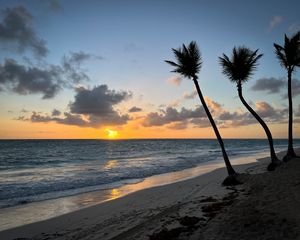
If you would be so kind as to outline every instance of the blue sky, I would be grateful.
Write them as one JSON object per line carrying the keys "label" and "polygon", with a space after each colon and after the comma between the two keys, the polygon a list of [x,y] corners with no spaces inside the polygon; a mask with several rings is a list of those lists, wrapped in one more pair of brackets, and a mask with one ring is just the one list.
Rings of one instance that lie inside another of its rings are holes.
{"label": "blue sky", "polygon": [[[61,64],[62,57],[75,52],[83,52],[93,56],[82,63],[81,67],[89,77],[89,81],[81,82],[80,86],[92,89],[96,85],[106,84],[110,89],[132,91],[134,104],[142,100],[146,115],[149,111],[156,111],[160,105],[167,105],[171,102],[181,98],[183,92],[190,92],[194,89],[192,83],[187,80],[182,81],[178,87],[167,83],[167,79],[173,76],[168,65],[164,63],[165,59],[173,59],[171,48],[176,48],[193,40],[197,42],[202,53],[203,61],[203,66],[199,76],[199,81],[204,95],[221,104],[225,108],[233,111],[242,106],[236,96],[236,88],[222,73],[217,59],[223,53],[230,54],[234,46],[244,45],[254,50],[258,48],[260,52],[264,54],[257,71],[249,83],[245,85],[245,98],[254,101],[265,101],[275,107],[286,107],[286,100],[282,98],[280,94],[266,94],[266,92],[249,90],[255,83],[257,79],[274,77],[275,78],[286,77],[286,72],[279,64],[275,57],[273,43],[282,44],[284,33],[291,35],[295,32],[300,30],[299,1],[232,1],[131,1],[65,1],[61,0],[29,1],[5,1],[1,0],[0,5],[2,10],[23,5],[33,17],[32,27],[39,38],[46,41],[46,46],[49,51],[46,57],[37,59],[29,48],[21,52],[15,51],[15,46],[13,42],[6,42],[1,49],[1,63],[7,58],[12,58],[23,64],[28,65],[24,57],[34,65],[52,64],[57,65]],[[0,92],[2,115],[8,119],[7,111],[15,112],[10,118],[19,116],[21,109],[50,113],[54,107],[62,111],[68,111],[68,104],[74,100],[75,93],[74,88],[70,87],[64,89],[51,99],[41,100],[41,94],[37,93],[24,95],[9,91]],[[198,98],[188,101],[182,102],[178,107],[184,106],[190,109],[198,103]],[[296,109],[299,103],[299,96],[294,98]],[[299,70],[294,76],[299,80]]]}

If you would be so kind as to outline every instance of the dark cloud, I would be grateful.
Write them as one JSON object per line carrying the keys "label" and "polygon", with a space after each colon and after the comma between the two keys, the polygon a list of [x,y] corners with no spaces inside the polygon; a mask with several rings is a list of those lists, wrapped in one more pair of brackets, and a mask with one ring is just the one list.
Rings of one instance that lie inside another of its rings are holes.
{"label": "dark cloud", "polygon": [[39,93],[43,94],[43,99],[48,99],[54,97],[62,87],[61,70],[54,66],[50,66],[46,69],[42,69],[35,67],[26,67],[17,63],[14,59],[6,59],[3,65],[0,65],[0,86],[2,89],[5,88],[22,95],[32,94]]}
{"label": "dark cloud", "polygon": [[141,110],[143,109],[135,106],[133,107],[128,110],[129,113],[139,112],[143,111]]}
{"label": "dark cloud", "polygon": [[125,100],[129,99],[133,95],[129,92],[123,91],[116,92],[118,91],[108,89],[108,85],[99,85],[92,89],[78,88],[75,97],[75,101],[70,104],[70,109],[72,113],[83,114],[91,114],[95,116],[114,115],[118,113],[113,109],[113,106]]}
{"label": "dark cloud", "polygon": [[72,125],[84,127],[94,127],[93,124],[92,126],[88,120],[84,120],[81,115],[68,113],[69,112],[65,112],[63,118],[54,118],[52,119],[58,123],[68,125]]}
{"label": "dark cloud", "polygon": [[232,112],[226,111],[225,111],[221,113],[218,118],[219,120],[224,121],[230,120],[233,121],[239,118],[240,117],[238,113],[236,112],[230,113]]}
{"label": "dark cloud", "polygon": [[[298,95],[300,95],[300,80],[296,79],[292,79],[292,94],[294,97]],[[286,98],[288,97],[286,93],[284,96]]]}
{"label": "dark cloud", "polygon": [[19,120],[35,122],[42,122],[46,123],[51,122],[56,122],[62,124],[70,125],[74,125],[84,127],[88,127],[90,126],[88,121],[84,120],[80,115],[72,114],[71,114],[67,112],[64,113],[64,117],[60,118],[42,114],[37,112],[32,112],[32,113],[29,119],[24,117],[24,116],[19,117],[18,121]]}
{"label": "dark cloud", "polygon": [[262,78],[257,80],[255,84],[251,89],[254,91],[266,91],[271,94],[280,92],[283,86],[285,86],[287,82],[284,79],[280,78],[276,78],[270,77],[272,78]]}
{"label": "dark cloud", "polygon": [[45,40],[38,37],[33,28],[32,23],[33,17],[27,10],[27,9],[22,6],[19,6],[11,8],[6,8],[3,12],[4,17],[2,22],[0,24],[0,41],[3,43],[9,44],[13,43],[17,44],[17,51],[22,52],[27,49],[31,49],[37,56],[42,57],[46,56],[48,51]]}
{"label": "dark cloud", "polygon": [[73,125],[84,127],[92,127],[97,128],[102,126],[113,125],[121,125],[126,123],[130,118],[127,114],[121,115],[114,107],[116,105],[130,98],[132,94],[130,92],[122,91],[117,91],[108,89],[107,85],[102,85],[94,87],[93,89],[78,88],[75,97],[75,101],[69,104],[70,110],[69,112],[64,112],[63,116],[60,118],[61,112],[55,109],[52,111],[51,115],[33,112],[29,118],[22,117],[18,120],[25,120],[33,122],[55,122],[60,124]]}
{"label": "dark cloud", "polygon": [[51,115],[53,116],[57,116],[61,115],[61,112],[59,110],[55,109],[54,108]]}
{"label": "dark cloud", "polygon": [[[254,91],[265,91],[269,94],[273,94],[283,92],[283,98],[287,98],[287,79],[281,78],[276,78],[270,77],[272,78],[262,78],[257,80],[255,84],[251,89]],[[295,96],[300,95],[300,80],[296,79],[292,79],[292,95]]]}
{"label": "dark cloud", "polygon": [[46,64],[42,67],[37,67],[32,64],[28,66],[19,64],[14,59],[5,59],[4,64],[0,65],[0,91],[6,89],[22,95],[33,94],[43,94],[43,99],[53,98],[60,90],[66,87],[73,87],[74,83],[77,84],[89,80],[89,78],[80,67],[83,61],[92,58],[92,55],[82,52],[75,52],[66,57],[63,58],[62,65],[48,65]]}
{"label": "dark cloud", "polygon": [[160,126],[171,123],[175,122],[179,122],[193,119],[194,118],[199,118],[206,117],[206,115],[203,108],[202,107],[198,107],[195,109],[189,109],[183,108],[179,111],[176,109],[172,107],[167,107],[166,110],[163,110],[162,113],[156,112],[152,112],[147,115],[143,123],[143,126],[147,127],[156,126]]}

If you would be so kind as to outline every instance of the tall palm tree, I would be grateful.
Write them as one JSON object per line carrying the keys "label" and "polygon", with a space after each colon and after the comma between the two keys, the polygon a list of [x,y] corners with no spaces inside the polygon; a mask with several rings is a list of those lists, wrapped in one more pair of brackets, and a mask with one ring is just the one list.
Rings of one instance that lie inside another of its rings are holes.
{"label": "tall palm tree", "polygon": [[275,51],[277,59],[278,58],[281,65],[283,67],[287,70],[288,76],[288,93],[289,111],[288,134],[288,148],[286,156],[283,159],[283,161],[288,161],[292,158],[296,156],[293,146],[293,114],[292,91],[291,84],[292,78],[292,74],[296,67],[300,67],[300,31],[289,39],[285,34],[285,40],[284,47],[274,43]]}
{"label": "tall palm tree", "polygon": [[256,119],[260,123],[264,130],[267,136],[269,143],[271,160],[271,164],[268,166],[268,170],[274,170],[281,162],[277,157],[275,153],[272,136],[270,131],[267,125],[245,100],[242,93],[242,84],[248,80],[255,70],[258,64],[258,60],[262,57],[262,54],[257,54],[258,50],[252,52],[249,48],[243,47],[238,48],[234,47],[232,55],[230,59],[227,55],[223,54],[223,57],[219,57],[220,63],[223,69],[223,73],[233,82],[237,84],[237,88],[239,97],[241,101],[247,109]]}
{"label": "tall palm tree", "polygon": [[214,131],[221,148],[223,156],[228,173],[229,177],[226,178],[223,183],[233,184],[237,184],[238,182],[236,179],[237,174],[233,168],[230,162],[227,154],[225,149],[223,141],[217,127],[207,106],[199,86],[198,81],[198,74],[201,68],[202,64],[201,54],[196,43],[197,42],[192,41],[187,47],[183,44],[182,48],[172,49],[176,59],[177,63],[170,61],[164,61],[176,68],[171,72],[175,72],[180,74],[183,76],[193,80],[194,83],[201,102],[205,111]]}

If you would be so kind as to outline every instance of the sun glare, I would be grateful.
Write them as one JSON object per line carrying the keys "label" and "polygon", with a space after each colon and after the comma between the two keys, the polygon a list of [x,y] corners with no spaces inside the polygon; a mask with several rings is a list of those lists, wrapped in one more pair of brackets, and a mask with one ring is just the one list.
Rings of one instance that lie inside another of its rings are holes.
{"label": "sun glare", "polygon": [[104,130],[106,131],[107,136],[109,139],[113,139],[117,138],[118,134],[118,132],[114,130],[108,129]]}

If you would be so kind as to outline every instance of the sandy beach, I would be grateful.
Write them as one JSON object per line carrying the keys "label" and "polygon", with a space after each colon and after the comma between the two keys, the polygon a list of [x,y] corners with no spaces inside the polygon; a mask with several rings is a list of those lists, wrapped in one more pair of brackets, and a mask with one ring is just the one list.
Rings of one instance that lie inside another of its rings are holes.
{"label": "sandy beach", "polygon": [[300,163],[297,159],[284,164],[274,172],[265,172],[268,162],[267,158],[254,163],[240,165],[235,167],[239,172],[248,174],[244,179],[246,183],[233,187],[224,187],[220,185],[226,174],[225,168],[221,168],[195,178],[139,191],[117,199],[57,217],[47,220],[0,232],[0,239],[102,239],[181,239],[298,239],[300,231],[300,211],[296,211],[300,200],[300,177],[299,173]]}

